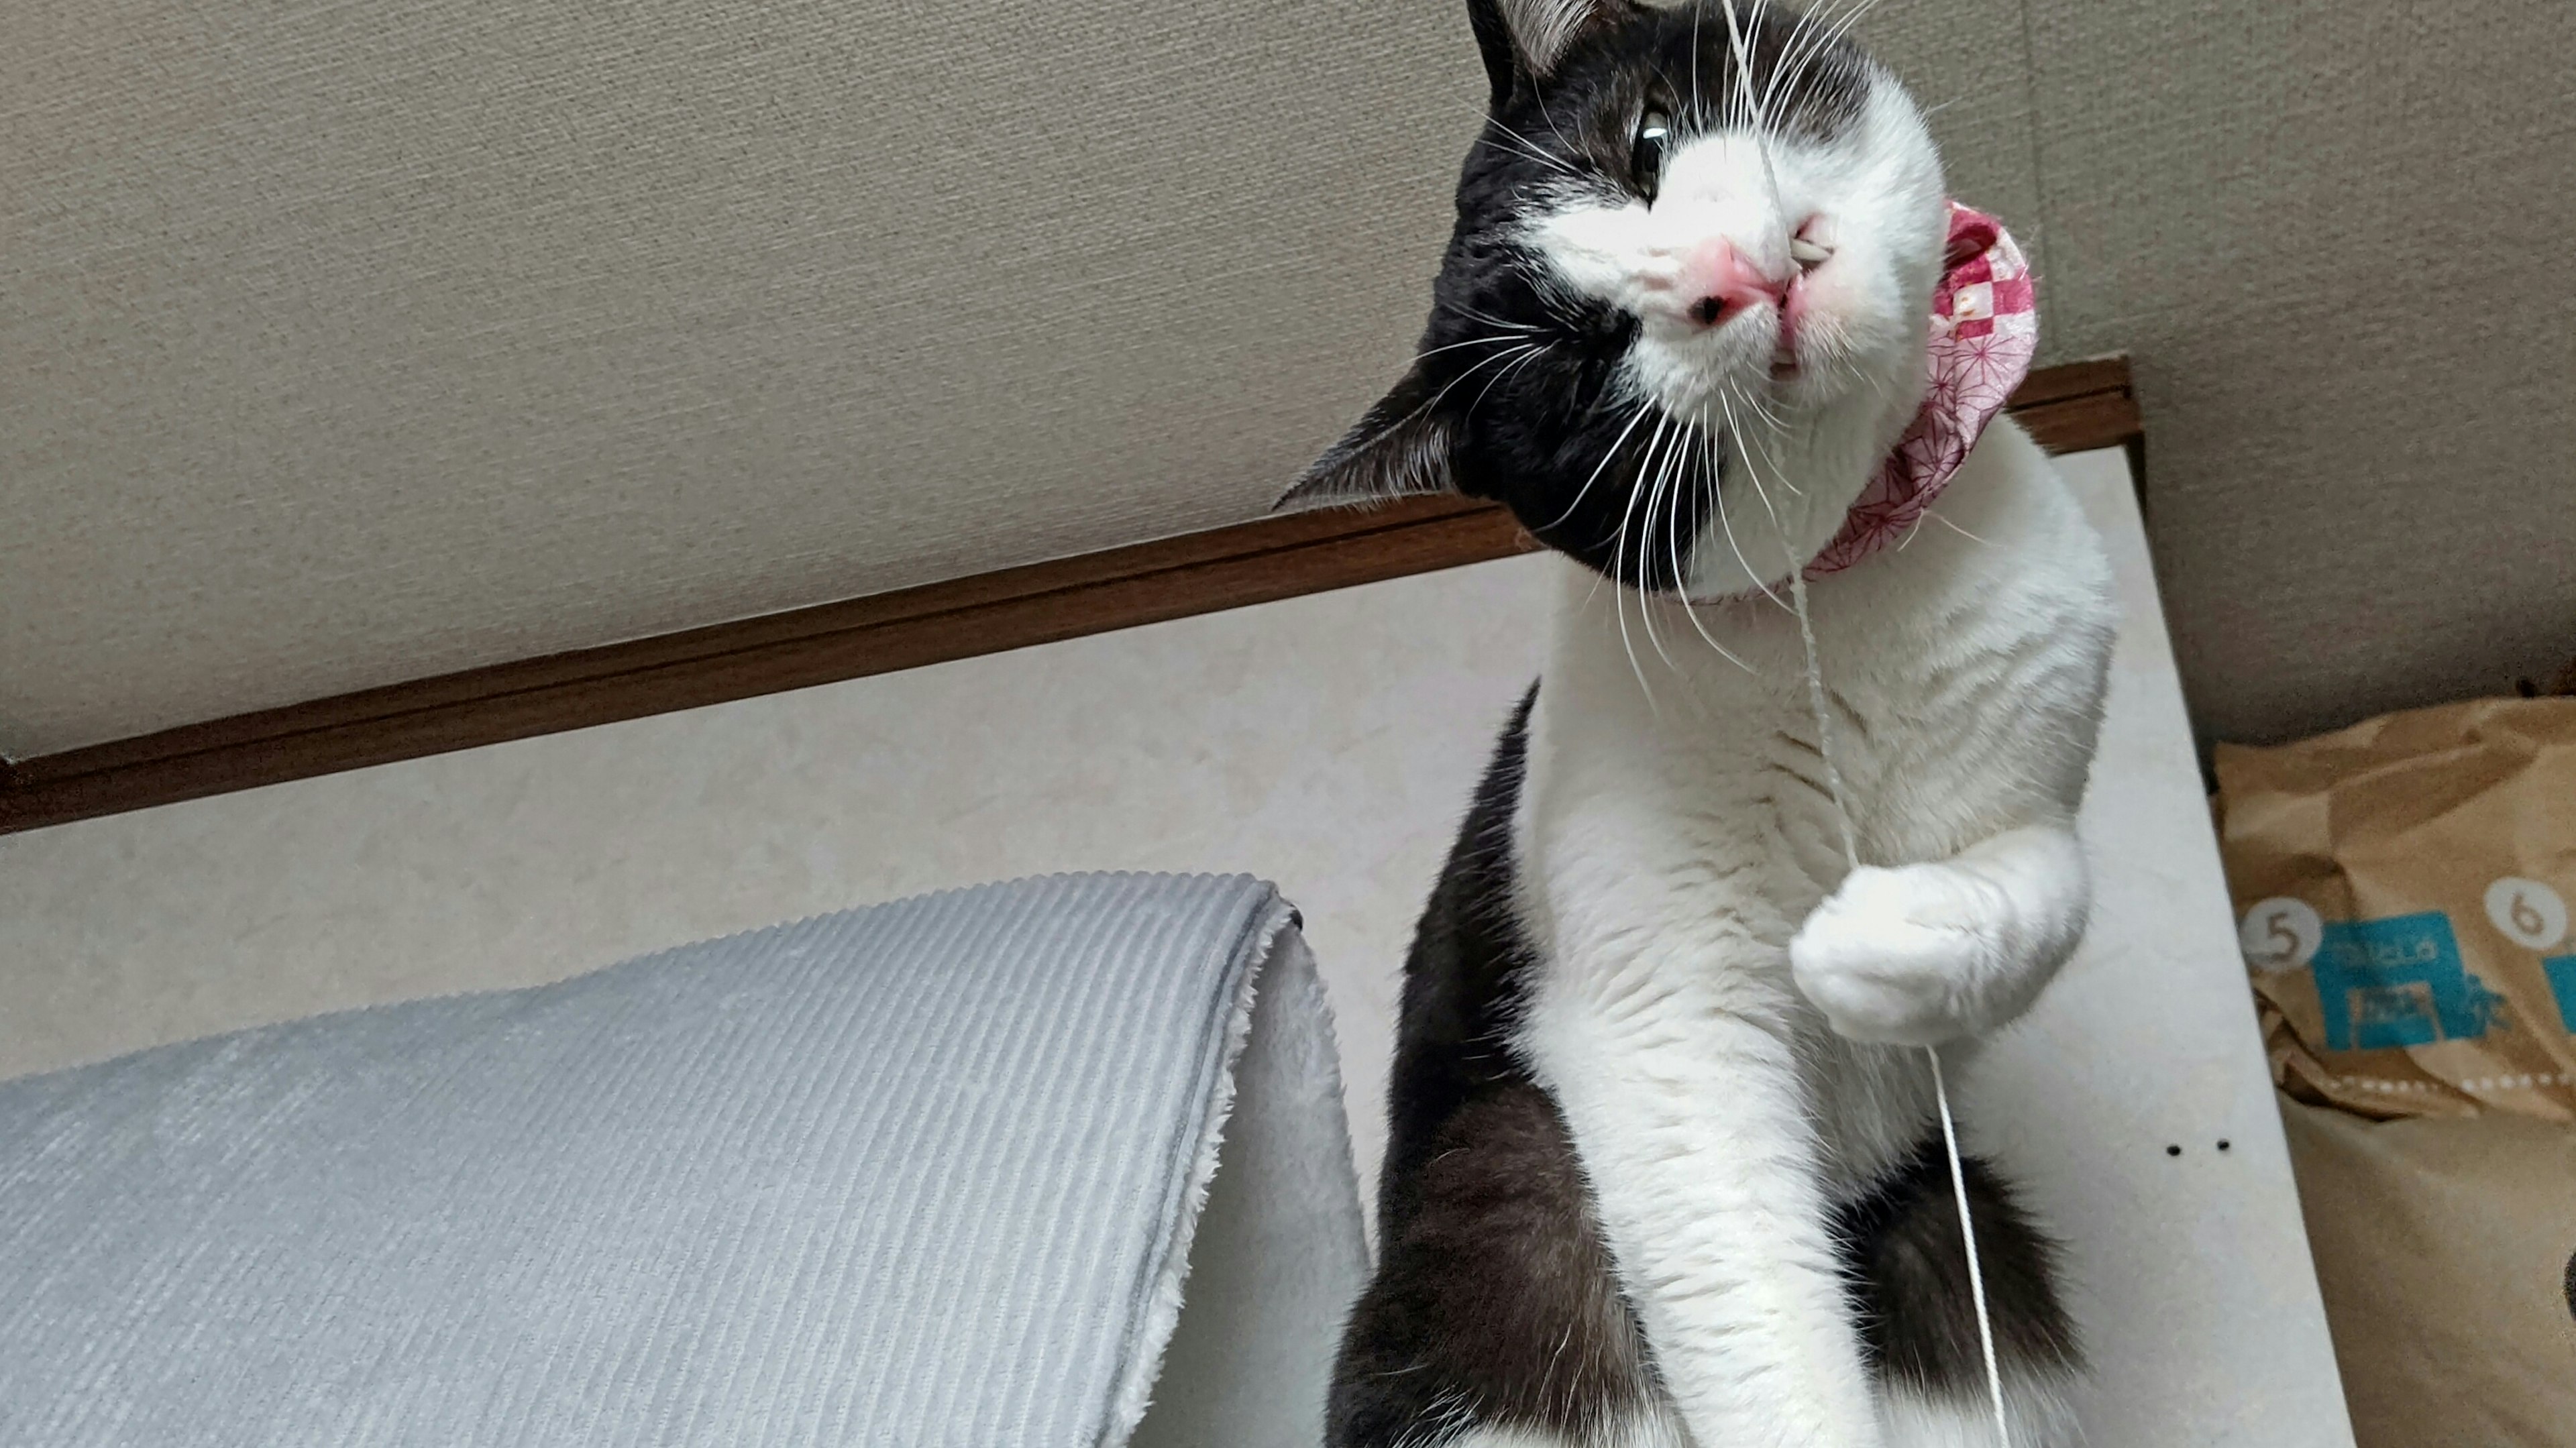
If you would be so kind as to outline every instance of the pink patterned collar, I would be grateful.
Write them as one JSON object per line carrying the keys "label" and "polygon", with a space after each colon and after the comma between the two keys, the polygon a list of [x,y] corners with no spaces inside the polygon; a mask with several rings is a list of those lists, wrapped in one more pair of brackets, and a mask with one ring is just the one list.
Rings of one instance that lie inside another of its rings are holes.
{"label": "pink patterned collar", "polygon": [[1921,409],[1847,515],[1841,529],[1804,571],[1809,580],[1840,571],[1911,532],[1953,477],[1984,429],[2028,373],[2036,347],[2037,323],[2033,285],[2024,254],[1997,220],[1951,201],[1945,272],[1934,293],[1929,341],[1929,387]]}

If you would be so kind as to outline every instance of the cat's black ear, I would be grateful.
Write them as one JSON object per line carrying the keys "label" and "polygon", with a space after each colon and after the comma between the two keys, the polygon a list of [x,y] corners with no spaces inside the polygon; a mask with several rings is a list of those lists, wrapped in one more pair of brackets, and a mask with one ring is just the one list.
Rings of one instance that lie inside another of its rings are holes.
{"label": "cat's black ear", "polygon": [[1364,503],[1412,495],[1455,491],[1452,457],[1455,433],[1451,422],[1436,408],[1437,394],[1418,370],[1409,371],[1343,438],[1321,456],[1275,504],[1276,511]]}
{"label": "cat's black ear", "polygon": [[1493,103],[1499,107],[1521,80],[1547,77],[1577,37],[1606,20],[1634,10],[1628,0],[1468,0],[1470,20],[1488,73]]}

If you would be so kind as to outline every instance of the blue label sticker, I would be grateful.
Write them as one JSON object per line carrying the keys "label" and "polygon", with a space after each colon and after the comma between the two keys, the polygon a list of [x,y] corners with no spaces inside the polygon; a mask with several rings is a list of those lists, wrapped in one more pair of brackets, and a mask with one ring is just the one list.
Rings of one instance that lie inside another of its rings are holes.
{"label": "blue label sticker", "polygon": [[2312,966],[2323,1009],[2327,1047],[2334,1050],[2375,1049],[2428,1045],[2442,1039],[2474,1039],[2485,1035],[2501,1014],[2501,999],[2464,969],[2450,921],[2444,912],[2430,911],[2400,917],[2326,924]]}
{"label": "blue label sticker", "polygon": [[2557,1004],[2562,1024],[2571,1033],[2576,1033],[2576,954],[2543,959],[2542,966]]}

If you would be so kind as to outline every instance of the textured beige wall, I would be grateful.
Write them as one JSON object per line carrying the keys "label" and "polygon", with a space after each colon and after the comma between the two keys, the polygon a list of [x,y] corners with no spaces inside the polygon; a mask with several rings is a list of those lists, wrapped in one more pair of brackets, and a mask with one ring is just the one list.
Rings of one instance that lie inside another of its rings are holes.
{"label": "textured beige wall", "polygon": [[2576,651],[2576,170],[2576,6],[2561,0],[2031,0],[2037,163],[2048,250],[2048,323],[2058,352],[2133,351],[2146,407],[2152,525],[2188,689],[2203,732],[2242,739],[2301,733],[2388,708],[2508,689],[2516,672],[2545,676]]}
{"label": "textured beige wall", "polygon": [[[0,19],[0,749],[21,754],[423,674],[845,596],[1248,517],[1371,397],[1408,350],[1480,82],[1457,0],[1067,1],[986,12],[801,0],[522,6],[405,0],[365,7],[144,0],[13,0]],[[1932,106],[1962,194],[2009,215],[2039,255],[2051,353],[2135,352],[2147,403],[2156,530],[2189,689],[2207,728],[2251,738],[2504,682],[2574,649],[2576,287],[2565,257],[2576,228],[2576,7],[2556,1],[1885,0],[1864,27]]]}

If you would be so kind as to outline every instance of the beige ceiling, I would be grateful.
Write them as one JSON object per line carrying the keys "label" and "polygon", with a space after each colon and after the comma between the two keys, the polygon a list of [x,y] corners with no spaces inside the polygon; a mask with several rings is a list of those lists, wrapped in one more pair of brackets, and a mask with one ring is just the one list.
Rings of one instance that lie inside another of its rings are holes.
{"label": "beige ceiling", "polygon": [[[1457,0],[923,6],[874,0],[397,0],[366,6],[231,0],[11,0],[0,21],[0,751],[20,756],[400,679],[765,612],[1248,517],[1390,377],[1408,349],[1482,85]],[[2012,216],[2039,251],[2053,354],[2133,350],[2147,396],[2157,536],[2195,703],[2221,733],[2264,734],[2502,680],[2576,646],[2574,474],[2576,296],[2565,253],[2576,226],[2576,7],[2555,3],[1886,0],[1868,28],[1931,102],[1963,194]]]}

